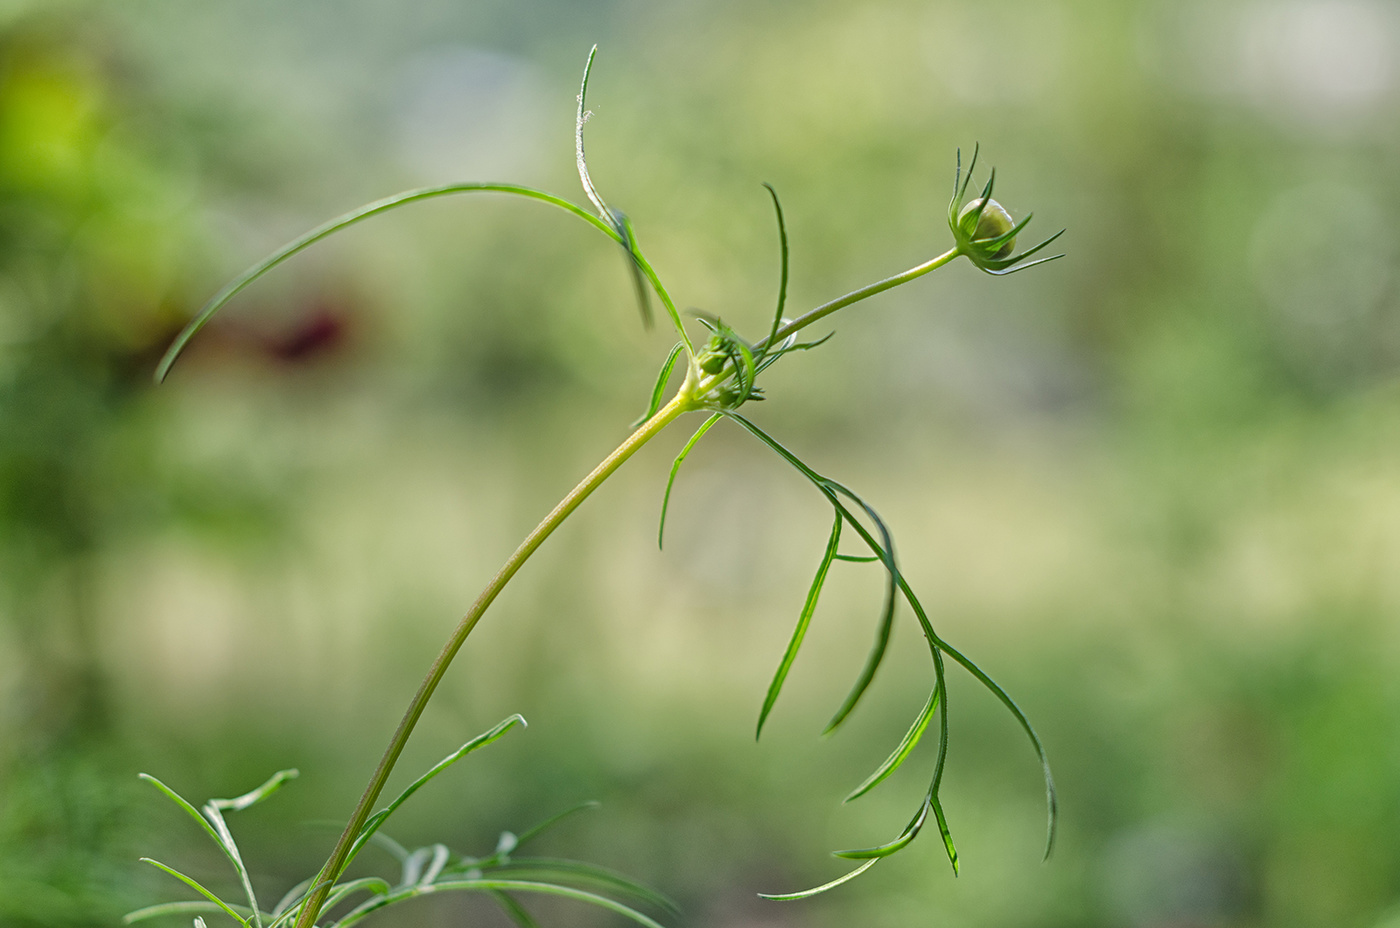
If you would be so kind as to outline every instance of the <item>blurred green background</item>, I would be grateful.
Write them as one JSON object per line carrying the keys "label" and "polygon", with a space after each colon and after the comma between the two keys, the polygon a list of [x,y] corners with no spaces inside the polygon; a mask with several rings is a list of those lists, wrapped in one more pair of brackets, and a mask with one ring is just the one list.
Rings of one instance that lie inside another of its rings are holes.
{"label": "blurred green background", "polygon": [[[748,334],[763,330],[776,285],[776,238],[763,180],[782,193],[793,246],[792,307],[802,309],[942,252],[955,149],[980,141],[1004,204],[1043,235],[1065,226],[1066,260],[1000,281],[962,263],[836,316],[834,340],[773,370],[757,421],[885,512],[936,624],[1016,695],[1043,734],[1061,789],[1061,840],[1044,864],[1038,768],[1013,722],[966,675],[955,675],[946,805],[964,863],[955,881],[933,836],[827,897],[781,905],[754,896],[821,883],[842,871],[827,850],[888,840],[917,803],[932,744],[882,790],[848,808],[836,802],[882,758],[922,702],[928,662],[907,613],[872,698],[834,739],[817,737],[865,656],[880,596],[878,570],[840,564],[762,744],[752,726],[830,523],[819,496],[735,428],[718,427],[681,472],[663,553],[654,544],[661,488],[685,423],[641,453],[539,552],[470,641],[406,752],[405,776],[514,711],[532,722],[418,795],[394,834],[472,852],[586,797],[605,802],[540,846],[626,870],[680,899],[688,926],[845,926],[1358,926],[1400,925],[1400,468],[1400,9],[1385,0],[1083,0],[764,2],[257,0],[0,1],[0,926],[114,925],[124,910],[185,894],[135,857],[151,853],[221,886],[223,861],[136,773],[149,770],[191,797],[237,795],[280,767],[299,766],[302,780],[235,823],[257,876],[276,894],[317,867],[348,811],[431,655],[480,587],[533,523],[627,432],[670,340],[641,330],[622,259],[583,224],[528,203],[463,197],[389,215],[318,246],[240,296],[157,390],[149,376],[171,334],[219,284],[276,245],[333,214],[405,187],[465,179],[515,180],[574,196],[572,108],[585,53],[597,41],[589,151],[595,182],[628,215],[681,305],[718,313]],[[478,904],[443,899],[403,908],[395,925],[505,924]],[[612,924],[578,907],[541,905],[548,924]]]}

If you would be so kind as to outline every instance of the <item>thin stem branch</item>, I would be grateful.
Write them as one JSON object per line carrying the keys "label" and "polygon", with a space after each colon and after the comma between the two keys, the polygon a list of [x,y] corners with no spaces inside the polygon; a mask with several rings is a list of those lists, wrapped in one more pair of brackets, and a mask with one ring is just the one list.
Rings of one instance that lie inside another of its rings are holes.
{"label": "thin stem branch", "polygon": [[912,280],[948,264],[962,253],[956,246],[947,252],[904,272],[871,284],[823,304],[778,328],[771,336],[754,347],[757,351],[779,343],[788,336],[834,312],[859,301]]}
{"label": "thin stem branch", "polygon": [[329,859],[316,878],[315,885],[295,922],[295,928],[312,928],[354,844],[421,714],[455,656],[485,611],[520,568],[560,524],[599,486],[641,447],[680,415],[696,407],[688,383],[676,396],[634,432],[571,491],[534,529],[507,560],[463,617],[431,667],[410,704]]}

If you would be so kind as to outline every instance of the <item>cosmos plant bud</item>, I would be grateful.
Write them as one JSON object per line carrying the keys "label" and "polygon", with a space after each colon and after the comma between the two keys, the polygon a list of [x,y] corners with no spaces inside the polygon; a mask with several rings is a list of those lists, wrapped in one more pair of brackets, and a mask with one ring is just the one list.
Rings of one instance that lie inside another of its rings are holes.
{"label": "cosmos plant bud", "polygon": [[1006,209],[991,197],[995,179],[994,169],[979,197],[965,202],[977,156],[975,150],[965,178],[959,162],[953,198],[949,206],[948,222],[956,244],[956,253],[965,256],[980,269],[990,274],[1003,275],[1061,257],[1057,255],[1032,261],[1026,260],[1058,238],[1059,233],[1018,255],[1013,254],[1017,236],[1033,218],[1029,214],[1019,223],[1014,222]]}
{"label": "cosmos plant bud", "polygon": [[[1015,230],[1015,225],[1007,211],[996,200],[979,198],[967,204],[958,217],[958,224],[965,231],[970,233],[970,238],[974,241],[982,241],[1000,238]],[[990,256],[995,259],[1005,258],[1014,251],[1015,238],[1014,233]],[[975,220],[975,229],[969,228]]]}

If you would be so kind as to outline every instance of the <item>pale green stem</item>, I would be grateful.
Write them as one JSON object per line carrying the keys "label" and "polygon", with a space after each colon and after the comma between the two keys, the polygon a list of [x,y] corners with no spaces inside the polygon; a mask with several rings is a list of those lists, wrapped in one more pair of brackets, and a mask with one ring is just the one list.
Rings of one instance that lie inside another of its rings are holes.
{"label": "pale green stem", "polygon": [[[733,374],[732,369],[699,379],[697,368],[692,364],[686,380],[678,394],[631,435],[561,501],[522,542],[469,609],[434,662],[408,708],[345,829],[296,920],[295,928],[312,928],[355,842],[418,720],[450,664],[480,618],[517,571],[552,532],[633,453],[683,413],[700,407],[696,397],[704,397],[709,390]],[[819,306],[778,328],[772,337],[754,347],[761,349],[777,344],[790,335],[840,309],[928,273],[954,260],[961,252],[956,248],[899,274],[871,284]],[[643,261],[642,268],[655,283],[655,274]]]}
{"label": "pale green stem", "polygon": [[[956,247],[930,260],[891,277],[878,281],[823,304],[780,326],[772,335],[753,346],[756,352],[765,350],[780,343],[790,335],[837,311],[876,294],[908,282],[950,263],[963,252]],[[699,378],[694,392],[696,396],[703,397],[734,374],[733,367],[728,365],[716,374]]]}
{"label": "pale green stem", "polygon": [[770,337],[754,347],[761,350],[779,343],[788,336],[834,312],[859,301],[912,280],[948,264],[962,253],[955,247],[947,252],[901,273],[871,284],[823,304],[784,324]]}
{"label": "pale green stem", "polygon": [[552,532],[599,486],[642,446],[683,413],[696,408],[689,379],[676,396],[634,432],[581,482],[542,520],[513,553],[471,606],[434,662],[409,706],[334,850],[316,880],[317,886],[310,894],[295,923],[296,928],[312,928],[331,889],[345,863],[354,842],[366,821],[414,727],[451,662],[485,611],[520,568]]}

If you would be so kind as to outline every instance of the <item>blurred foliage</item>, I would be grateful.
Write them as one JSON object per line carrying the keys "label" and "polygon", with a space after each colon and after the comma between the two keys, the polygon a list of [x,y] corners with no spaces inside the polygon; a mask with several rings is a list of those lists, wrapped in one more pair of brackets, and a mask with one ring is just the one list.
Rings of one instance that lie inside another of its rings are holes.
{"label": "blurred foliage", "polygon": [[[762,746],[748,734],[828,528],[819,500],[723,426],[690,458],[673,502],[664,554],[653,545],[666,448],[643,455],[548,544],[475,635],[404,759],[415,770],[500,717],[522,711],[532,729],[424,791],[401,825],[407,837],[473,847],[588,797],[605,801],[546,848],[628,870],[681,900],[695,925],[1386,926],[1400,909],[1400,474],[1400,276],[1400,20],[1382,0],[1084,0],[459,4],[370,0],[19,2],[0,2],[0,925],[102,925],[171,889],[135,865],[136,849],[192,860],[179,822],[134,783],[143,768],[191,795],[236,795],[285,765],[303,769],[300,788],[238,823],[264,877],[289,884],[317,863],[345,815],[438,640],[521,535],[623,434],[667,345],[637,328],[627,274],[607,244],[528,204],[445,202],[380,220],[318,247],[242,296],[158,391],[148,377],[171,332],[225,279],[278,243],[342,209],[416,183],[508,179],[572,193],[572,96],[587,47],[602,44],[590,97],[593,178],[631,217],[678,300],[757,332],[776,284],[776,246],[763,179],[782,193],[794,249],[792,306],[806,307],[940,252],[954,149],[981,141],[1011,215],[1066,228],[1067,260],[1002,282],[958,266],[851,311],[828,346],[775,372],[760,418],[824,471],[858,486],[889,517],[941,629],[1004,682],[1041,728],[1062,790],[1063,842],[1042,866],[1035,765],[992,703],[956,678],[947,802],[965,866],[954,882],[932,845],[820,900],[783,908],[754,898],[834,876],[821,849],[869,842],[898,826],[919,785],[833,811],[921,701],[915,660],[888,668],[841,740],[815,738],[865,647],[872,575],[851,564],[838,571]],[[424,903],[414,924],[455,923],[458,910]],[[588,924],[588,913],[543,907],[553,923]]]}

